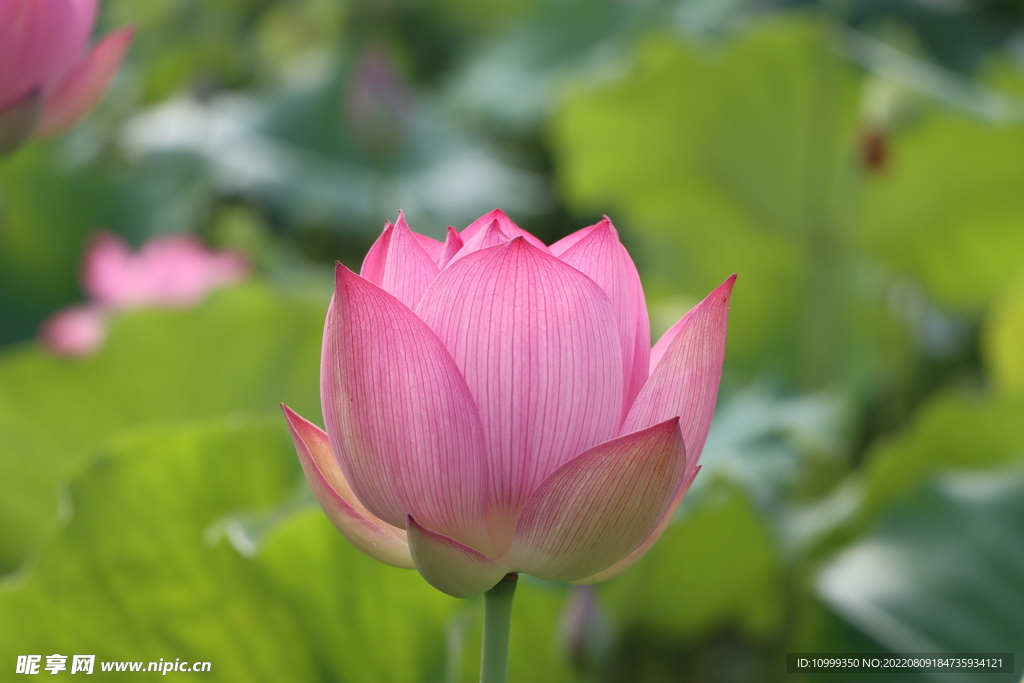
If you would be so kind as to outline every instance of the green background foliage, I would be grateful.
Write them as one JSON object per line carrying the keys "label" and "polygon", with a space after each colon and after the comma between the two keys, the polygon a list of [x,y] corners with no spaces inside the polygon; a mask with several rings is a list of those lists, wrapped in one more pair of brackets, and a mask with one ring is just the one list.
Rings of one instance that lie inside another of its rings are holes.
{"label": "green background foliage", "polygon": [[[0,671],[11,672],[19,654],[95,654],[100,661],[210,660],[210,681],[473,681],[478,670],[482,602],[447,598],[411,572],[376,564],[346,543],[315,506],[276,407],[281,401],[319,422],[318,364],[333,261],[356,268],[383,221],[403,208],[414,230],[438,236],[498,205],[548,242],[609,214],[639,265],[657,336],[731,273],[738,272],[719,407],[696,483],[664,537],[637,566],[593,591],[521,578],[511,633],[511,680],[613,682],[834,680],[785,674],[786,652],[1008,651],[1024,662],[1021,480],[1024,439],[1024,81],[1018,43],[1024,17],[1015,3],[722,3],[709,0],[557,0],[546,2],[256,0],[104,1],[97,34],[131,22],[139,32],[120,75],[101,105],[75,129],[54,140],[32,142],[0,161]],[[34,338],[47,316],[81,300],[81,255],[101,227],[137,245],[154,236],[185,232],[246,254],[255,274],[189,309],[146,309],[116,314],[101,350],[87,358],[55,357]],[[926,681],[923,676],[852,675],[849,680]],[[582,599],[590,610],[575,622],[566,607]],[[1020,673],[978,680],[1016,682]]]}

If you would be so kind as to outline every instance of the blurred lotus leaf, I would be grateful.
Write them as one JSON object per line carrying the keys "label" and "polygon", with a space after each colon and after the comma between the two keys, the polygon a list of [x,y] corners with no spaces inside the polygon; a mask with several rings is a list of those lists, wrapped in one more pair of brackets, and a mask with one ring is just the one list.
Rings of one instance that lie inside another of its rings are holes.
{"label": "blurred lotus leaf", "polygon": [[0,335],[0,343],[11,343],[27,327],[31,330],[52,310],[72,300],[77,293],[76,273],[84,242],[111,207],[115,195],[107,178],[94,170],[59,168],[46,145],[36,144],[27,147],[0,165],[0,319],[4,320]]}
{"label": "blurred lotus leaf", "polygon": [[302,478],[291,445],[276,413],[261,419],[238,415],[187,426],[143,428],[109,441],[94,462],[73,479],[67,496],[72,519],[44,545],[23,587],[0,590],[0,655],[6,661],[28,652],[96,654],[96,672],[105,660],[211,661],[210,681],[309,681],[336,680],[400,682],[435,680],[443,665],[444,624],[457,603],[426,585],[415,573],[380,566],[343,541],[318,510],[293,516],[274,529],[255,558],[247,559],[210,531],[221,517],[242,510],[258,510],[275,506]]}
{"label": "blurred lotus leaf", "polygon": [[995,303],[989,317],[989,323],[985,330],[985,349],[990,373],[997,388],[1008,394],[1019,394],[1024,392],[1024,276],[1017,278],[1013,284],[1005,290]]}
{"label": "blurred lotus leaf", "polygon": [[618,628],[673,638],[695,638],[718,629],[739,627],[755,638],[768,639],[780,626],[781,608],[779,561],[771,532],[746,497],[720,486],[715,496],[705,496],[701,505],[670,525],[649,554],[632,569],[610,583],[602,585],[601,594]]}
{"label": "blurred lotus leaf", "polygon": [[[1020,581],[1024,566],[1024,470],[1017,469],[945,476],[888,513],[874,533],[841,553],[822,573],[817,587],[823,598],[848,620],[894,652],[949,652],[1020,653],[1024,647],[1024,589]],[[957,673],[956,680],[968,683],[986,681],[1017,682],[1017,675],[986,672],[982,674]]]}
{"label": "blurred lotus leaf", "polygon": [[944,304],[974,310],[991,299],[1024,267],[1024,169],[1024,126],[1007,124],[996,125],[935,108],[921,120],[893,133],[891,158],[882,172],[869,177],[865,187],[862,238],[867,248],[893,268],[920,281],[934,297]]}
{"label": "blurred lotus leaf", "polygon": [[[698,48],[667,37],[649,39],[624,75],[569,96],[554,121],[554,141],[561,154],[560,177],[569,201],[582,208],[624,211],[623,225],[640,239],[646,286],[654,299],[679,291],[694,295],[733,270],[744,293],[734,299],[729,352],[734,369],[799,370],[804,387],[825,387],[827,378],[863,377],[865,368],[852,369],[863,358],[886,364],[878,354],[858,347],[894,350],[883,338],[880,293],[895,276],[913,278],[939,303],[977,313],[1024,265],[1024,165],[1024,126],[991,124],[925,104],[913,120],[889,122],[878,141],[885,149],[878,168],[866,169],[858,158],[861,133],[856,113],[858,77],[843,60],[823,23],[792,17],[762,22],[724,46]],[[885,278],[868,275],[872,260],[887,265]]]}
{"label": "blurred lotus leaf", "polygon": [[221,415],[236,411],[274,408],[283,400],[310,414],[318,414],[317,379],[325,304],[278,295],[258,284],[216,292],[202,305],[191,311],[150,310],[124,315],[113,322],[106,344],[96,356],[81,361],[54,357],[35,346],[15,347],[0,356],[0,524],[5,529],[0,544],[0,572],[12,571],[44,524],[53,518],[57,509],[56,484],[72,472],[99,443],[128,427]]}
{"label": "blurred lotus leaf", "polygon": [[980,469],[1001,466],[1024,453],[1024,400],[1011,398],[985,401],[975,397],[953,394],[947,394],[933,399],[920,409],[913,422],[897,436],[877,444],[868,455],[865,476],[865,498],[862,509],[866,519],[874,517],[897,501],[911,494],[930,476],[943,469]]}
{"label": "blurred lotus leaf", "polygon": [[665,37],[649,39],[626,76],[596,90],[580,91],[568,100],[555,119],[555,143],[561,154],[562,185],[575,205],[626,213],[624,223],[647,239],[645,283],[654,296],[675,290],[697,295],[736,271],[744,294],[735,298],[730,323],[730,358],[744,365],[782,358],[792,361],[801,312],[796,309],[802,292],[813,284],[809,268],[836,268],[835,253],[846,220],[839,180],[850,170],[847,138],[855,111],[856,76],[831,50],[824,26],[809,19],[766,21],[723,50],[699,49]]}

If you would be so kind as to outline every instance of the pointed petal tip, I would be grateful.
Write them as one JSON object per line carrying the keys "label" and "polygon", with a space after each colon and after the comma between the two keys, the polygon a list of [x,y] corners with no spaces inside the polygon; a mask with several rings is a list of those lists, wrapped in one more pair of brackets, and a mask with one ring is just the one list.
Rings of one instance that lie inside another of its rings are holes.
{"label": "pointed petal tip", "polygon": [[654,424],[649,428],[652,433],[671,432],[679,427],[680,420],[680,416],[674,416],[662,422]]}
{"label": "pointed petal tip", "polygon": [[602,215],[602,222],[606,222],[609,228],[614,235],[618,238],[619,234],[611,219],[606,215]]}
{"label": "pointed petal tip", "polygon": [[599,222],[592,226],[580,242],[588,241],[590,242],[604,240],[608,240],[618,243],[619,239],[618,232],[606,215]]}
{"label": "pointed petal tip", "polygon": [[128,25],[110,33],[96,43],[68,73],[47,99],[45,109],[33,135],[37,137],[46,137],[60,134],[73,126],[87,114],[103,97],[117,73],[134,36],[135,28]]}
{"label": "pointed petal tip", "polygon": [[289,427],[293,432],[296,431],[297,427],[305,423],[309,422],[283,402],[279,403],[279,404],[285,417]]}
{"label": "pointed petal tip", "polygon": [[352,271],[346,266],[339,261],[336,261],[335,268],[335,276],[336,284],[342,283],[349,280],[351,278],[359,277],[356,273]]}
{"label": "pointed petal tip", "polygon": [[709,293],[704,301],[708,303],[714,301],[716,297],[720,297],[723,304],[729,304],[731,296],[737,276],[738,275],[734,273],[727,278],[724,282]]}
{"label": "pointed petal tip", "polygon": [[[484,237],[485,242],[489,239],[498,239],[498,236],[505,238],[507,240],[511,238],[511,236],[507,235],[501,227],[501,222],[496,218],[488,223],[483,233],[489,237]],[[497,236],[491,236],[494,232]]]}
{"label": "pointed petal tip", "polygon": [[505,246],[507,249],[517,251],[521,250],[528,253],[537,252],[542,254],[546,253],[533,244],[523,235],[517,235],[501,246]]}

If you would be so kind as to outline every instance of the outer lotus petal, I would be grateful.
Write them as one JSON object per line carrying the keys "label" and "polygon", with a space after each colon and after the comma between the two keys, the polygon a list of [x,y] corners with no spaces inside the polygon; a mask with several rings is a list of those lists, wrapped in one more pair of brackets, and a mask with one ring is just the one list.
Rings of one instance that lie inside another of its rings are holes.
{"label": "outer lotus petal", "polygon": [[662,344],[663,352],[659,353],[660,360],[635,401],[620,432],[626,434],[676,416],[680,417],[680,427],[691,459],[696,463],[705,442],[713,414],[721,375],[725,349],[729,300],[735,278],[734,274],[689,312],[666,335],[668,341]]}
{"label": "outer lotus petal", "polygon": [[571,582],[580,585],[594,584],[605,581],[618,575],[631,567],[645,555],[658,540],[673,518],[680,504],[699,470],[701,466],[694,466],[688,475],[679,491],[656,528],[641,545],[624,558],[610,567],[589,577]]}
{"label": "outer lotus petal", "polygon": [[345,538],[364,553],[377,560],[396,567],[410,569],[415,568],[406,538],[405,530],[393,526],[375,517],[357,499],[349,486],[333,453],[326,433],[282,404],[304,473],[314,495],[323,511]]}
{"label": "outer lotus petal", "polygon": [[463,248],[464,244],[457,230],[453,227],[449,225],[443,252],[438,262],[438,264],[442,269],[446,267],[460,250]]}
{"label": "outer lotus petal", "polygon": [[326,321],[321,369],[321,397],[330,443],[353,490],[372,514],[395,526],[404,526],[407,513],[434,529],[477,548],[488,548],[484,521],[487,497],[484,435],[473,398],[453,359],[435,334],[408,308],[391,295],[338,264],[335,292]]}
{"label": "outer lotus petal", "polygon": [[416,568],[430,585],[445,593],[458,598],[466,598],[485,592],[499,582],[511,570],[485,555],[453,539],[423,527],[410,515],[407,522],[409,545]]}
{"label": "outer lotus petal", "polygon": [[74,125],[96,105],[105,93],[117,72],[134,35],[134,28],[124,28],[110,34],[100,41],[84,59],[76,64],[47,99],[44,114],[35,132],[37,136],[53,135],[64,131]]}
{"label": "outer lotus petal", "polygon": [[0,156],[8,154],[17,148],[30,137],[42,112],[42,97],[40,89],[36,89],[17,102],[0,111]]}
{"label": "outer lotus petal", "polygon": [[418,243],[428,254],[435,263],[439,262],[443,254],[445,245],[441,242],[433,238],[419,233],[413,233]]}
{"label": "outer lotus petal", "polygon": [[544,481],[527,503],[518,522],[513,545],[501,561],[519,571],[547,580],[572,581],[587,577],[608,568],[625,557],[651,535],[663,517],[682,483],[686,467],[686,454],[676,418],[644,430],[601,444],[565,464]]}
{"label": "outer lotus petal", "polygon": [[401,210],[391,232],[381,287],[411,308],[414,308],[431,282],[438,276],[439,268],[436,263],[422,246],[405,221]]}
{"label": "outer lotus petal", "polygon": [[360,276],[369,281],[379,286],[383,286],[385,269],[390,242],[394,227],[390,222],[386,221],[382,233],[367,252],[361,267]]}
{"label": "outer lotus petal", "polygon": [[590,278],[518,238],[503,245],[471,254],[444,270],[427,292],[416,311],[451,351],[476,401],[486,434],[490,484],[489,530],[498,555],[508,547],[520,509],[539,484],[558,467],[581,452],[612,437],[621,412],[622,381],[621,350],[609,299]]}
{"label": "outer lotus petal", "polygon": [[595,281],[609,297],[615,310],[622,347],[624,375],[623,419],[648,377],[650,345],[650,328],[646,304],[639,275],[633,262],[620,242],[610,221],[606,217],[559,256],[560,260],[574,267]]}
{"label": "outer lotus petal", "polygon": [[477,219],[461,232],[461,238],[466,244],[481,231],[485,230],[493,221],[497,221],[501,231],[511,239],[518,236],[524,237],[530,244],[549,254],[549,248],[540,240],[518,226],[500,209],[495,209]]}

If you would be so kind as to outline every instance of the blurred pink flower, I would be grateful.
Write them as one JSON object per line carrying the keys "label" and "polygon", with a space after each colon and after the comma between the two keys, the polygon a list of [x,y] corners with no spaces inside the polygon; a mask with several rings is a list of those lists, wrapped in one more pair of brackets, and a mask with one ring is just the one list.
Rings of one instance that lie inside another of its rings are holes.
{"label": "blurred pink flower", "polygon": [[93,242],[86,256],[83,274],[83,286],[88,295],[104,308],[115,310],[151,305],[174,306],[188,306],[197,303],[211,290],[243,279],[249,273],[245,258],[233,251],[214,252],[193,236],[175,236],[154,238],[143,245],[139,253],[133,253],[128,245],[113,233],[102,232]]}
{"label": "blurred pink flower", "polygon": [[108,35],[89,50],[88,45],[95,22],[99,0],[0,0],[0,154],[9,153],[29,137],[53,135],[68,129],[86,114],[101,98],[116,74],[133,36],[133,28],[123,28]]}
{"label": "blurred pink flower", "polygon": [[637,270],[608,218],[547,246],[496,209],[459,232],[450,227],[445,244],[412,232],[401,214],[370,249],[359,276],[338,264],[335,293],[327,315],[321,370],[321,393],[326,432],[284,407],[307,479],[324,512],[353,544],[376,559],[398,567],[416,568],[433,587],[460,598],[487,591],[511,571],[556,581],[595,583],[619,574],[643,556],[663,532],[698,470],[698,461],[712,418],[722,368],[732,276],[686,315],[651,350],[647,309]]}
{"label": "blurred pink flower", "polygon": [[49,318],[40,329],[40,338],[45,347],[59,355],[82,356],[90,355],[99,349],[106,336],[107,322],[105,312],[96,305],[79,305],[63,309]]}
{"label": "blurred pink flower", "polygon": [[101,232],[93,241],[86,254],[83,271],[83,287],[91,301],[87,304],[70,307],[58,312],[43,324],[40,335],[42,343],[54,353],[65,355],[87,355],[98,349],[105,337],[107,317],[113,312],[148,306],[183,307],[198,304],[211,290],[245,279],[250,269],[241,254],[231,251],[210,251],[197,238],[190,236],[157,237],[145,243],[137,254],[114,233]]}

